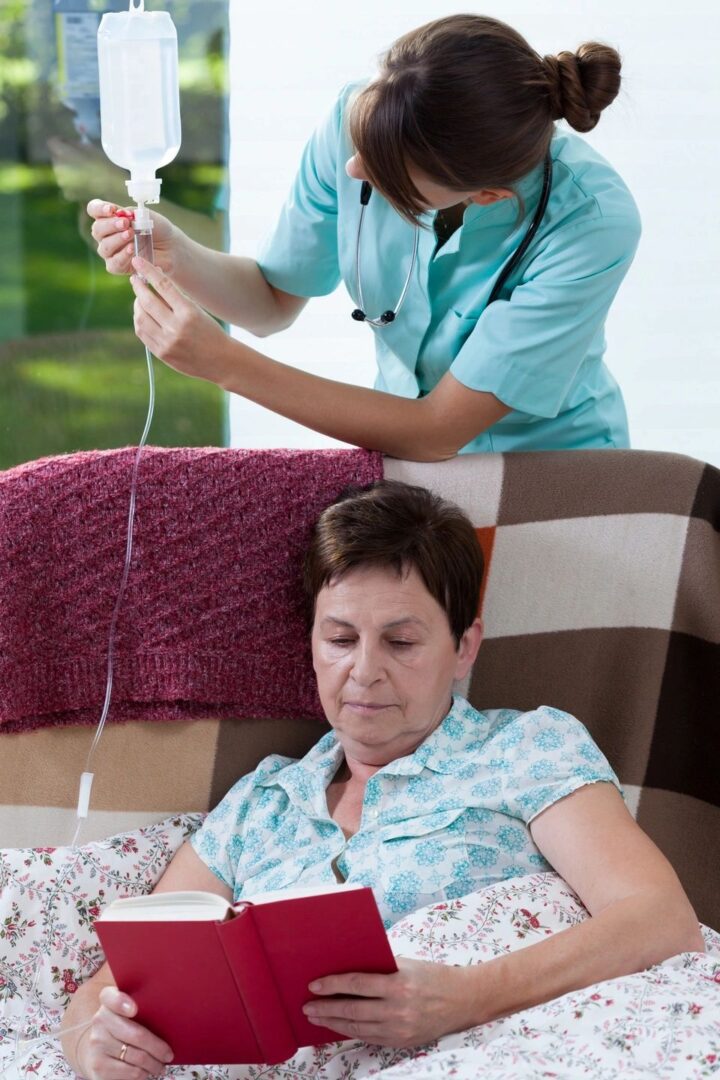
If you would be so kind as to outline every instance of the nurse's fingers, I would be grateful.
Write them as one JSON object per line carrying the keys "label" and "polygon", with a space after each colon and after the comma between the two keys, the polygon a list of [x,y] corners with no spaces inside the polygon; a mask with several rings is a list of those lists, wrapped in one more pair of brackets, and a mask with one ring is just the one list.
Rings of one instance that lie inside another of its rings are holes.
{"label": "nurse's fingers", "polygon": [[172,309],[162,296],[152,291],[138,274],[133,274],[129,280],[136,296],[136,303],[159,325],[163,325],[172,313]]}
{"label": "nurse's fingers", "polygon": [[111,241],[105,241],[102,246],[98,246],[99,253],[104,260],[107,271],[116,275],[126,275],[131,272],[131,260],[134,253],[134,244],[131,231],[127,236],[121,233],[117,240],[112,242],[115,246],[111,246]]}
{"label": "nurse's fingers", "polygon": [[100,257],[106,260],[120,253],[127,245],[132,244],[133,238],[133,230],[127,228],[127,222],[125,225],[112,234],[99,241],[97,248],[98,253]]}
{"label": "nurse's fingers", "polygon": [[106,237],[114,235],[117,232],[132,227],[132,218],[125,212],[118,212],[109,217],[101,217],[94,220],[91,229],[91,234],[96,241],[100,241]]}
{"label": "nurse's fingers", "polygon": [[178,310],[186,304],[186,298],[174,285],[168,276],[157,267],[139,256],[132,259],[133,267],[155,290],[159,295],[172,310]]}
{"label": "nurse's fingers", "polygon": [[91,199],[86,206],[87,213],[92,217],[96,219],[112,216],[117,209],[117,205],[100,199]]}
{"label": "nurse's fingers", "polygon": [[150,351],[156,357],[162,357],[165,351],[163,344],[164,336],[163,328],[140,306],[139,301],[135,298],[133,313],[133,325],[136,336]]}
{"label": "nurse's fingers", "polygon": [[116,218],[132,221],[135,215],[135,210],[131,207],[123,208],[114,204],[95,199],[88,203],[86,209],[89,216],[94,219],[92,230],[93,236],[100,239],[114,224]]}
{"label": "nurse's fingers", "polygon": [[134,214],[133,209],[121,209],[114,204],[95,199],[90,201],[87,206],[88,214],[94,218],[90,233],[97,244],[98,255],[105,261],[107,271],[113,274],[124,275],[130,271],[130,260],[134,252],[132,221]]}

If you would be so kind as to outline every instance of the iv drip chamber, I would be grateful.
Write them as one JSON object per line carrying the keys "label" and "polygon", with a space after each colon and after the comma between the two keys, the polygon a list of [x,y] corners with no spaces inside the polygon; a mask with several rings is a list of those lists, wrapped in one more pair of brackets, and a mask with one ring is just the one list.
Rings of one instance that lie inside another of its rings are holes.
{"label": "iv drip chamber", "polygon": [[181,137],[178,74],[178,54],[176,29],[169,14],[163,11],[145,12],[143,0],[130,0],[129,11],[104,13],[98,31],[98,54],[101,118],[101,142],[107,157],[115,164],[130,171],[130,180],[126,182],[130,198],[142,203],[159,201],[161,180],[155,177],[155,171],[174,159],[180,147]]}

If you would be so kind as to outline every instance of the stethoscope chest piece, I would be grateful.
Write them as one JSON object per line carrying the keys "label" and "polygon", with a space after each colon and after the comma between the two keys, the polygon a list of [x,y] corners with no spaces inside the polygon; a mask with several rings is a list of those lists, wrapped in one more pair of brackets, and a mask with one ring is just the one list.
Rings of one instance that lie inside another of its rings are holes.
{"label": "stethoscope chest piece", "polygon": [[361,322],[368,321],[374,324],[379,323],[383,325],[390,323],[396,318],[396,311],[388,310],[381,315],[378,320],[369,319],[366,315],[360,308],[357,308],[352,311],[351,316],[354,320]]}

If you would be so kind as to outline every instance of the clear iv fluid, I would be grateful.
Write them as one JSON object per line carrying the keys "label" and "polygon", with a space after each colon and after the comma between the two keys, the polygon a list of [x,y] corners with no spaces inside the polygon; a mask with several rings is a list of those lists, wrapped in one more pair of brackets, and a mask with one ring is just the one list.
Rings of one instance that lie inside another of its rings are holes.
{"label": "clear iv fluid", "polygon": [[107,156],[115,164],[130,171],[131,180],[128,186],[131,197],[153,202],[158,200],[160,182],[155,179],[155,171],[173,160],[180,146],[181,136],[178,79],[177,34],[170,15],[162,11],[144,12],[144,0],[137,8],[132,1],[128,12],[104,13],[98,32],[98,54],[100,85],[102,146]]}
{"label": "clear iv fluid", "polygon": [[104,37],[106,44],[110,107],[107,123],[103,122],[102,139],[103,147],[110,160],[124,168],[154,172],[174,159],[180,146],[180,117],[176,82],[177,45],[173,39],[159,38],[154,40],[116,39]]}

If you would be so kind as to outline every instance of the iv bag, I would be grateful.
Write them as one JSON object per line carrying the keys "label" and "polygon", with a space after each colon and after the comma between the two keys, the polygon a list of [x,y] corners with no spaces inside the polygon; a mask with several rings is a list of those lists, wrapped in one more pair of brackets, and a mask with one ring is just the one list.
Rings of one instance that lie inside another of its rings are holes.
{"label": "iv bag", "polygon": [[158,202],[160,193],[160,180],[155,177],[156,170],[172,161],[179,150],[181,138],[179,98],[177,34],[170,15],[162,11],[145,12],[143,0],[130,0],[129,11],[103,14],[98,31],[98,51],[102,146],[109,159],[115,164],[130,171],[131,178],[127,185],[130,197],[141,202]]}

